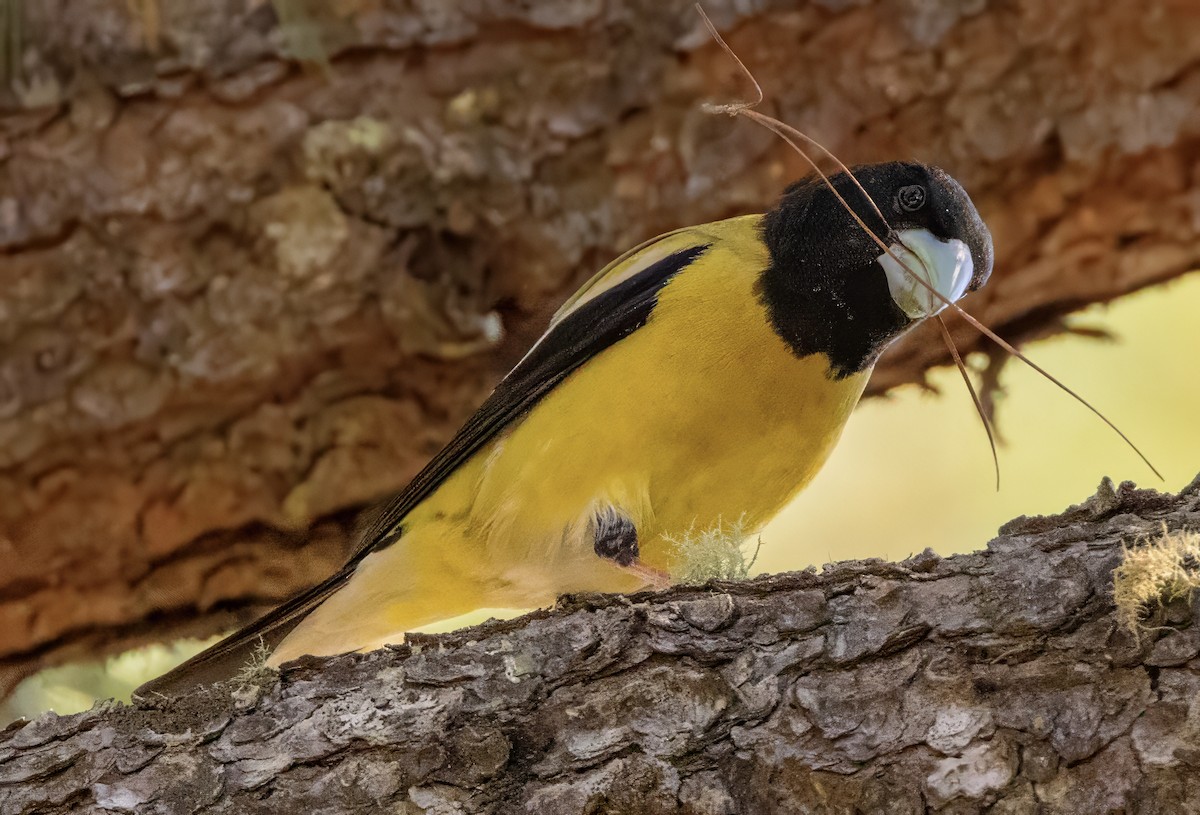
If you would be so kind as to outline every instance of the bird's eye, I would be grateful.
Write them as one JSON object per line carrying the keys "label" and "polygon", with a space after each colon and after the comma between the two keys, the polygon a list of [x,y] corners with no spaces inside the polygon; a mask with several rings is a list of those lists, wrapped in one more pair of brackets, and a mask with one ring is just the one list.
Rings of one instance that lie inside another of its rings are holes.
{"label": "bird's eye", "polygon": [[915,212],[921,209],[926,203],[927,193],[925,188],[921,185],[907,185],[899,189],[896,195],[896,201],[901,210],[908,212]]}

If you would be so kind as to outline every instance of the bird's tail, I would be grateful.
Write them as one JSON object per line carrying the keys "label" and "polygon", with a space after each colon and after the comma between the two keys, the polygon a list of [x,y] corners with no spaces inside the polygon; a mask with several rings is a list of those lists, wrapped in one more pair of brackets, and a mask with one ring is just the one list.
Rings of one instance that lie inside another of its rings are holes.
{"label": "bird's tail", "polygon": [[173,669],[136,689],[134,697],[174,696],[199,686],[228,679],[269,652],[266,664],[274,667],[306,654],[322,656],[373,649],[402,641],[404,632],[494,604],[487,581],[480,572],[480,555],[460,529],[439,523],[410,531],[390,546],[369,555]]}
{"label": "bird's tail", "polygon": [[145,683],[133,692],[133,698],[150,700],[156,697],[174,697],[197,687],[229,679],[254,660],[258,652],[274,650],[305,617],[336,592],[347,582],[348,577],[343,570],[322,583],[295,597],[248,625],[162,675]]}

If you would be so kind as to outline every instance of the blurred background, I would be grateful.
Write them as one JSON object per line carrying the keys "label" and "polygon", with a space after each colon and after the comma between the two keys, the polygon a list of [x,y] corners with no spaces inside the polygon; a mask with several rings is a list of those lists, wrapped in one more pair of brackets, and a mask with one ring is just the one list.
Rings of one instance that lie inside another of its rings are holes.
{"label": "blurred background", "polygon": [[1165,477],[1161,482],[1099,419],[1033,371],[1014,361],[1002,371],[996,416],[1004,442],[1000,449],[1001,488],[995,491],[989,447],[969,396],[954,368],[932,370],[929,379],[936,393],[905,386],[861,405],[832,458],[816,480],[764,531],[759,570],[780,571],[844,559],[875,557],[898,560],[931,547],[940,554],[982,548],[1002,523],[1021,515],[1054,514],[1093,495],[1102,476],[1165,491],[1178,491],[1200,474],[1200,432],[1196,424],[1200,402],[1200,376],[1182,360],[1200,346],[1200,324],[1190,317],[1200,306],[1200,275],[1125,297],[1117,304],[1089,308],[1070,318],[1070,325],[1110,333],[1111,340],[1065,336],[1029,344],[1024,351],[1099,408],[1137,443]]}
{"label": "blurred background", "polygon": [[[556,304],[609,258],[659,231],[765,208],[805,167],[753,124],[704,115],[700,102],[744,98],[749,91],[685,2],[461,2],[413,7],[376,0],[91,0],[38,2],[0,2],[0,696],[0,720],[80,709],[128,689],[339,566],[364,508],[408,482],[537,335]],[[951,4],[818,2],[705,3],[711,16],[766,88],[765,110],[819,138],[849,163],[912,157],[944,166],[968,188],[996,237],[996,275],[966,306],[1091,401],[1141,446],[1166,477],[1161,483],[1096,417],[1016,362],[1005,363],[953,319],[953,334],[992,399],[1003,439],[999,493],[979,420],[936,332],[917,332],[887,354],[831,462],[805,493],[764,531],[755,571],[794,570],[841,559],[980,549],[1011,516],[1056,512],[1091,495],[1102,476],[1177,491],[1200,471],[1199,372],[1200,248],[1200,9],[1184,0],[1128,4],[1036,1]]]}

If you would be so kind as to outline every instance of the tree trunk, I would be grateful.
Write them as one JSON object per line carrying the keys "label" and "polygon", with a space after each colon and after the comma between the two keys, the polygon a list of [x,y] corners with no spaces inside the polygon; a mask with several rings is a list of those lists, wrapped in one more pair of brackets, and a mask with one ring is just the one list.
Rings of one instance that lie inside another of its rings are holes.
{"label": "tree trunk", "polygon": [[[750,124],[702,114],[700,101],[744,98],[749,90],[702,30],[689,2],[478,2],[407,4],[289,0],[16,0],[0,5],[0,63],[7,79],[0,135],[0,604],[0,689],[39,666],[172,633],[208,633],[250,616],[330,572],[342,560],[359,506],[405,485],[542,328],[547,308],[606,260],[658,231],[766,207],[805,167],[783,146]],[[708,10],[767,88],[769,110],[818,136],[850,162],[913,157],[942,164],[967,186],[996,236],[997,275],[970,308],[1014,340],[1056,330],[1062,313],[1169,278],[1200,263],[1194,224],[1200,192],[1200,12],[1191,2],[1079,3],[739,3],[710,1]],[[934,335],[916,334],[881,365],[873,390],[913,380],[947,356]],[[956,330],[965,350],[979,343]]]}
{"label": "tree trunk", "polygon": [[310,658],[187,698],[105,706],[66,718],[50,714],[0,735],[0,809],[5,813],[146,813],[367,812],[596,814],[730,813],[1179,813],[1200,811],[1200,629],[1193,624],[1199,603],[1183,596],[1158,609],[1140,637],[1118,623],[1113,609],[1113,570],[1139,537],[1200,525],[1200,477],[1178,497],[1104,483],[1097,496],[1057,517],[1017,518],[983,552],[940,559],[930,551],[902,563],[848,562],[831,568],[652,594],[564,598],[557,609],[446,635],[419,636],[403,647],[328,659]]}

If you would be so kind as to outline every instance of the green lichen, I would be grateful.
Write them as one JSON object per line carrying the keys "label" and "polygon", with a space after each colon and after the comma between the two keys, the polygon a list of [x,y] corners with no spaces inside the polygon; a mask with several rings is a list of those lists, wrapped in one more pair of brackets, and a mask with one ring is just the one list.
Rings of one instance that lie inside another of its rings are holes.
{"label": "green lichen", "polygon": [[1160,535],[1153,539],[1139,540],[1133,549],[1126,546],[1122,563],[1114,570],[1113,594],[1119,620],[1123,626],[1136,634],[1143,628],[1143,621],[1152,605],[1167,603],[1179,598],[1190,599],[1195,591],[1200,588],[1200,534],[1187,530],[1170,532],[1164,527]]}
{"label": "green lichen", "polygon": [[326,73],[332,73],[331,55],[336,53],[341,47],[355,41],[353,23],[348,19],[354,10],[353,6],[345,7],[320,0],[270,0],[278,21],[281,49],[285,56],[303,63],[316,66]]}
{"label": "green lichen", "polygon": [[666,540],[673,550],[672,582],[693,586],[712,580],[742,580],[747,578],[762,546],[761,537],[754,537],[752,552],[750,536],[743,519],[730,523],[718,522],[714,527],[700,531],[690,530],[681,537],[667,537]]}
{"label": "green lichen", "polygon": [[24,25],[23,0],[0,0],[0,78],[6,85],[22,77],[22,53],[24,46]]}
{"label": "green lichen", "polygon": [[261,639],[254,649],[249,660],[230,681],[233,698],[242,706],[252,706],[264,690],[274,684],[279,671],[267,664],[272,650]]}

